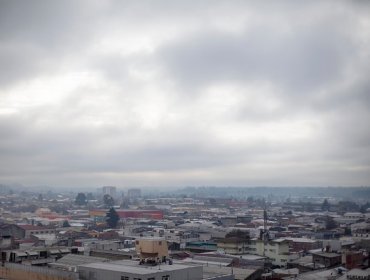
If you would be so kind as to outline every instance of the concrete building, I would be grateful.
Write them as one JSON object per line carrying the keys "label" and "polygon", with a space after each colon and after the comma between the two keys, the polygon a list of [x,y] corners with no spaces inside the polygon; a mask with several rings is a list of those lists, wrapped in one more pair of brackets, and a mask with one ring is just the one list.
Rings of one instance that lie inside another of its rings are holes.
{"label": "concrete building", "polygon": [[15,263],[31,265],[41,265],[53,262],[57,259],[62,257],[70,253],[74,249],[66,247],[42,247],[38,248],[34,247],[27,250],[19,250],[21,249],[13,250],[3,250],[1,253],[1,258],[2,262]]}
{"label": "concrete building", "polygon": [[249,242],[248,252],[246,253],[259,255],[261,256],[265,256],[271,260],[272,264],[282,266],[286,266],[288,262],[290,262],[298,258],[299,256],[298,254],[294,254],[290,253],[289,246],[289,241],[285,239],[279,239],[271,240],[264,244],[264,241],[259,239],[251,239]]}
{"label": "concrete building", "polygon": [[290,251],[293,252],[302,252],[300,251],[306,252],[310,250],[322,248],[322,245],[320,241],[306,238],[297,238],[287,237],[289,238],[285,238],[289,243]]}
{"label": "concrete building", "polygon": [[141,196],[141,191],[140,189],[132,188],[134,189],[130,189],[127,191],[127,195],[129,199],[133,199],[140,198]]}
{"label": "concrete building", "polygon": [[14,224],[1,224],[0,227],[0,237],[8,237],[17,238],[19,239],[24,238],[25,234],[24,229],[23,229],[18,226]]}
{"label": "concrete building", "polygon": [[328,252],[318,252],[312,254],[313,262],[314,264],[318,263],[323,265],[326,267],[333,267],[333,266],[341,264],[342,258],[341,254],[334,253]]}
{"label": "concrete building", "polygon": [[151,234],[154,236],[162,237],[167,240],[168,243],[172,250],[178,250],[183,249],[186,247],[186,243],[191,242],[203,241],[207,241],[211,239],[211,235],[209,233],[199,232],[191,230],[187,231],[183,230],[168,229],[157,227],[159,228],[154,228]]}
{"label": "concrete building", "polygon": [[347,269],[360,268],[363,264],[365,257],[363,254],[363,252],[357,251],[347,251],[342,254],[342,264],[345,264],[345,266]]}
{"label": "concrete building", "polygon": [[[204,279],[203,274],[203,266],[193,266],[181,264],[163,264],[155,266],[143,264],[141,266],[138,262],[132,261],[114,261],[116,262],[102,263],[95,263],[78,266],[79,276],[81,280],[199,280]],[[221,280],[232,280],[235,278],[231,275],[219,275],[219,274],[213,277],[206,277],[210,280],[214,279]]]}
{"label": "concrete building", "polygon": [[72,254],[68,254],[55,262],[49,263],[48,266],[59,270],[70,271],[77,272],[77,269],[78,265],[101,262],[106,262],[109,260],[108,259],[96,257]]}
{"label": "concrete building", "polygon": [[227,254],[238,255],[242,255],[247,253],[248,251],[248,239],[236,237],[229,237],[227,238],[221,239],[217,241],[217,246],[219,250],[221,250]]}
{"label": "concrete building", "polygon": [[136,239],[135,244],[136,250],[141,260],[142,261],[150,259],[153,262],[165,262],[168,257],[168,248],[167,241],[161,238],[147,238],[145,239]]}
{"label": "concrete building", "polygon": [[361,222],[363,223],[356,223],[351,225],[351,230],[352,236],[357,237],[366,237],[366,238],[370,237],[370,223],[366,222]]}
{"label": "concrete building", "polygon": [[111,197],[115,198],[117,194],[117,190],[115,186],[103,186],[102,189],[103,195],[107,195],[106,194],[111,196]]}
{"label": "concrete building", "polygon": [[346,212],[342,217],[338,217],[334,218],[335,221],[341,224],[347,224],[347,225],[351,224],[356,223],[364,219],[365,217],[366,216],[362,213],[356,212]]}
{"label": "concrete building", "polygon": [[30,238],[31,235],[46,234],[55,234],[55,229],[38,226],[32,225],[19,225],[19,227],[23,233],[22,234],[24,239]]}
{"label": "concrete building", "polygon": [[78,274],[74,272],[60,270],[44,267],[11,263],[6,263],[2,266],[0,266],[0,279],[23,280],[27,279],[31,280],[35,279],[42,280],[78,280]]}
{"label": "concrete building", "polygon": [[198,241],[194,242],[187,242],[185,248],[185,250],[195,253],[212,252],[217,251],[217,243],[215,243],[212,241],[203,242],[201,241]]}
{"label": "concrete building", "polygon": [[39,226],[32,225],[28,224],[22,225],[6,224],[4,224],[0,226],[0,237],[12,237],[18,239],[26,239],[30,238],[31,235],[44,234],[55,234],[55,229]]}

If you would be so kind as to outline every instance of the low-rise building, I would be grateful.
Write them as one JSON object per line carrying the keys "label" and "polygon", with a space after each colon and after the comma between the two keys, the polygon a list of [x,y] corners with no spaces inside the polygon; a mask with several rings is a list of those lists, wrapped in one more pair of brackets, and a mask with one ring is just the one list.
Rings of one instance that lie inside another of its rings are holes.
{"label": "low-rise building", "polygon": [[342,254],[342,264],[345,264],[345,267],[348,269],[358,268],[362,266],[363,265],[364,257],[363,253],[359,251],[347,251]]}
{"label": "low-rise building", "polygon": [[138,253],[141,260],[150,259],[155,262],[165,262],[168,257],[168,248],[167,241],[161,238],[147,238],[143,239],[138,239],[135,241],[135,245],[137,253]]}
{"label": "low-rise building", "polygon": [[295,238],[287,237],[289,238],[285,238],[289,243],[290,251],[293,252],[302,252],[300,251],[306,252],[310,250],[321,248],[322,246],[321,242],[317,240],[305,238]]}
{"label": "low-rise building", "polygon": [[333,267],[333,266],[341,264],[342,258],[341,254],[334,253],[330,252],[317,252],[312,254],[314,264],[318,263],[323,265],[326,267]]}
{"label": "low-rise building", "polygon": [[46,234],[54,234],[56,233],[55,229],[32,225],[19,225],[20,230],[21,229],[23,237],[24,239],[30,238],[31,235]]}
{"label": "low-rise building", "polygon": [[226,237],[228,238],[224,238],[217,241],[217,246],[219,250],[221,250],[227,254],[238,255],[242,255],[247,253],[248,251],[248,239],[236,237]]}
{"label": "low-rise building", "polygon": [[[143,280],[200,280],[204,279],[203,274],[203,267],[199,266],[179,264],[163,264],[154,266],[145,264],[140,264],[134,261],[116,261],[112,262],[96,263],[82,265],[78,266],[79,276],[81,280]],[[230,274],[224,273],[216,275],[213,277],[207,277],[208,280],[214,279],[227,280],[232,280],[235,278]]]}
{"label": "low-rise building", "polygon": [[297,254],[290,253],[289,246],[289,241],[285,239],[277,239],[266,242],[260,239],[251,239],[249,243],[248,253],[252,254],[256,254],[261,256],[265,256],[270,259],[273,265],[286,266],[288,262],[298,258],[300,256]]}

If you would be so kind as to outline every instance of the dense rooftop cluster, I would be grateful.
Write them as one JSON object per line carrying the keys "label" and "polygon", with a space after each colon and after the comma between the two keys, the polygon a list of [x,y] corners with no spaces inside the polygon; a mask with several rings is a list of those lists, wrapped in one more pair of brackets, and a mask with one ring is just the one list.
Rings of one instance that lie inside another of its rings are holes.
{"label": "dense rooftop cluster", "polygon": [[32,279],[38,275],[52,275],[61,279],[115,279],[120,280],[151,279],[330,279],[369,279],[370,225],[370,211],[367,199],[355,200],[333,197],[286,196],[282,195],[248,196],[248,188],[241,196],[219,196],[209,193],[198,195],[181,193],[155,194],[137,189],[119,190],[115,187],[104,187],[92,192],[63,193],[7,190],[2,190],[0,198],[0,246],[3,265],[0,271],[0,277],[7,279],[16,279],[23,276]]}

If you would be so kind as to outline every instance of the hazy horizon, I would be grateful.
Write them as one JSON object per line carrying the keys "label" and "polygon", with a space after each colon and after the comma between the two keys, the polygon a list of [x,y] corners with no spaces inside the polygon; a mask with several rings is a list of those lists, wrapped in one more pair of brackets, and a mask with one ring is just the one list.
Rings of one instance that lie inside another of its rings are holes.
{"label": "hazy horizon", "polygon": [[20,183],[25,186],[78,186],[82,187],[110,185],[128,187],[156,186],[162,188],[194,186],[370,186],[370,2],[360,1],[132,1],[30,1],[0,1],[0,169],[0,184]]}
{"label": "hazy horizon", "polygon": [[12,189],[23,190],[25,189],[33,191],[59,191],[57,190],[79,192],[79,191],[90,192],[101,191],[103,187],[107,186],[111,186],[115,187],[119,191],[126,191],[130,189],[136,188],[145,191],[175,191],[191,189],[197,190],[206,189],[230,189],[239,190],[264,189],[293,189],[297,188],[301,190],[308,189],[329,189],[327,190],[340,189],[346,190],[351,189],[368,189],[370,192],[370,186],[363,185],[361,186],[351,185],[353,186],[316,186],[312,185],[300,186],[279,185],[274,186],[270,185],[246,185],[242,186],[232,185],[175,185],[171,186],[149,185],[134,186],[132,185],[91,185],[87,186],[75,185],[25,185],[18,183],[0,184],[0,188],[5,187]]}

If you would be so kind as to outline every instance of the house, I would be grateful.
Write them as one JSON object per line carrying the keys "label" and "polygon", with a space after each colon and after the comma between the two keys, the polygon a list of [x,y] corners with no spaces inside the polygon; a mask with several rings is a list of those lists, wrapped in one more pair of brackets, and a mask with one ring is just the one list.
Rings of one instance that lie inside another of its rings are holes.
{"label": "house", "polygon": [[144,238],[142,239],[136,239],[135,244],[136,250],[140,257],[141,261],[143,261],[147,259],[149,259],[153,262],[159,262],[166,261],[166,258],[168,258],[168,248],[167,241],[161,238]]}
{"label": "house", "polygon": [[187,242],[186,245],[185,250],[196,253],[208,252],[212,252],[217,251],[217,243],[210,241],[202,242],[204,241],[197,241],[193,242]]}
{"label": "house", "polygon": [[242,255],[247,253],[248,249],[248,239],[234,236],[235,237],[229,237],[217,240],[217,247],[223,251],[227,254],[238,255]]}
{"label": "house", "polygon": [[54,234],[56,233],[55,229],[48,228],[40,226],[30,225],[18,225],[22,233],[22,237],[20,238],[24,238],[26,239],[30,238],[31,235],[44,234]]}
{"label": "house", "polygon": [[288,238],[284,238],[289,242],[290,251],[293,252],[302,252],[300,251],[306,252],[310,250],[321,248],[321,243],[320,241],[306,238],[296,238],[286,237]]}
{"label": "house", "polygon": [[330,252],[318,252],[316,253],[312,253],[313,263],[316,264],[316,263],[324,265],[326,267],[333,267],[333,266],[341,264],[342,260],[342,258],[341,254],[334,253]]}
{"label": "house", "polygon": [[342,263],[346,265],[344,266],[348,269],[358,268],[362,266],[364,261],[364,256],[362,252],[358,251],[347,251],[342,254]]}
{"label": "house", "polygon": [[270,240],[266,242],[260,239],[251,239],[249,242],[248,253],[268,257],[271,261],[273,265],[286,266],[288,262],[292,261],[300,256],[298,254],[290,253],[289,246],[289,241],[285,239],[280,239]]}
{"label": "house", "polygon": [[0,237],[5,237],[3,236],[10,237],[11,237],[15,239],[20,239],[24,238],[24,230],[18,226],[14,224],[1,224],[0,227]]}

